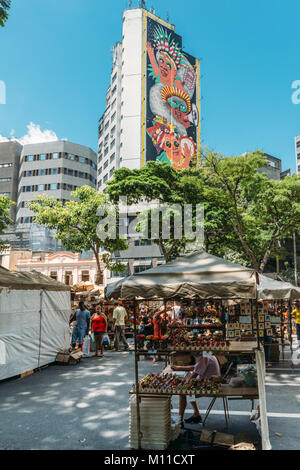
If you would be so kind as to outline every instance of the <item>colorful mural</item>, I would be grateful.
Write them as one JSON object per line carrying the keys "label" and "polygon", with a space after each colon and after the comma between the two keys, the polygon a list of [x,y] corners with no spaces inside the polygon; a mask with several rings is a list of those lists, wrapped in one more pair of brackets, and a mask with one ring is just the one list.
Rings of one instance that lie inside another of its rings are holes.
{"label": "colorful mural", "polygon": [[146,72],[147,76],[146,85],[146,161],[166,162],[177,169],[188,168],[196,153],[199,136],[198,128],[199,124],[199,110],[198,105],[200,89],[197,85],[199,76],[198,61],[182,50],[182,38],[171,29],[147,15],[146,22]]}

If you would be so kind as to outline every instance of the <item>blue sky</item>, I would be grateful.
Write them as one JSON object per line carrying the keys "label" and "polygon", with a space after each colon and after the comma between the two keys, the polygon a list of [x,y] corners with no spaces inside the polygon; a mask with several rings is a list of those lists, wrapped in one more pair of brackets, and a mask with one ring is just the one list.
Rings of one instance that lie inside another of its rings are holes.
{"label": "blue sky", "polygon": [[[201,0],[185,2],[177,0],[168,1],[148,0],[147,7],[154,7],[158,15],[165,19],[168,12],[178,34],[183,35],[183,44],[186,51],[202,60],[202,129],[203,145],[227,155],[235,155],[258,148],[283,159],[283,169],[291,168],[295,169],[294,136],[300,133],[300,105],[292,105],[292,81],[300,80],[299,59],[299,38],[300,0],[215,0],[210,2]],[[106,1],[98,0],[12,0],[11,16],[5,28],[0,30],[0,80],[5,81],[7,89],[7,105],[0,105],[0,135],[20,137],[25,135],[30,122],[52,131],[59,137],[97,149],[97,122],[104,109],[106,92],[111,68],[111,46],[122,37],[122,11],[129,5],[127,0]],[[132,0],[133,6],[137,6],[137,0]]]}

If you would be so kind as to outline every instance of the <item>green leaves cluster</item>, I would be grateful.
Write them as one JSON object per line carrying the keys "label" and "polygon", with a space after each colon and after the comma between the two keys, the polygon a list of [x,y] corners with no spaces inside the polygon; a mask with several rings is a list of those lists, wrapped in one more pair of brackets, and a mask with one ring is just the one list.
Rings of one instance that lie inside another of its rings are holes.
{"label": "green leaves cluster", "polygon": [[[0,234],[2,234],[4,230],[12,221],[10,218],[10,210],[11,206],[15,204],[15,203],[10,200],[9,197],[5,196],[0,196]],[[5,248],[5,244],[0,240],[0,252],[2,252]]]}
{"label": "green leaves cluster", "polygon": [[[107,193],[112,202],[117,202],[120,196],[127,196],[129,203],[137,203],[141,201],[156,201],[173,204],[205,204],[205,250],[211,253],[252,267],[262,273],[270,257],[278,253],[278,241],[290,236],[294,230],[298,230],[300,221],[300,180],[298,176],[287,177],[282,181],[268,180],[266,174],[257,172],[259,168],[265,167],[267,163],[263,153],[259,151],[235,157],[225,157],[215,152],[207,151],[201,154],[201,165],[185,170],[176,170],[163,163],[149,162],[144,168],[137,170],[121,169],[115,172],[112,180],[108,184]],[[155,241],[160,246],[167,261],[186,249],[186,240],[172,239],[168,241],[159,238]]]}
{"label": "green leaves cluster", "polygon": [[116,271],[124,269],[119,263],[113,263],[111,260],[111,254],[117,250],[125,250],[128,246],[126,242],[118,237],[114,240],[108,239],[102,240],[98,237],[96,229],[101,218],[97,214],[98,208],[107,203],[106,197],[89,186],[84,186],[71,193],[72,200],[68,201],[64,204],[60,201],[44,196],[29,204],[29,208],[35,213],[35,223],[56,230],[56,238],[61,240],[66,249],[75,252],[80,252],[92,250],[96,258],[98,275],[100,275],[101,270],[100,261],[100,251],[103,250],[107,253],[102,257],[107,268]]}
{"label": "green leaves cluster", "polygon": [[4,27],[6,21],[7,21],[9,14],[8,12],[10,8],[11,4],[11,0],[0,0],[0,26],[3,27]]}

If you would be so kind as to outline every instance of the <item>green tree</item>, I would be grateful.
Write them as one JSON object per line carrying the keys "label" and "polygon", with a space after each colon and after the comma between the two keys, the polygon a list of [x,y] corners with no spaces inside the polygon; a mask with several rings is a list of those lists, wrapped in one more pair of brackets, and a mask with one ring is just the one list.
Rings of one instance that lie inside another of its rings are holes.
{"label": "green tree", "polygon": [[29,208],[35,213],[35,223],[56,230],[56,238],[61,240],[66,249],[75,252],[82,252],[88,250],[92,250],[95,256],[97,267],[96,283],[99,284],[101,276],[100,255],[101,249],[105,251],[102,257],[106,267],[111,270],[123,272],[124,268],[122,264],[118,262],[112,262],[111,255],[117,250],[125,250],[128,246],[126,242],[118,236],[114,239],[107,238],[103,241],[97,234],[97,227],[101,219],[97,214],[98,209],[107,203],[107,201],[104,195],[99,193],[94,189],[88,186],[84,186],[71,193],[72,200],[68,201],[64,204],[60,201],[44,196],[29,204]]}
{"label": "green tree", "polygon": [[[111,181],[108,182],[106,192],[113,203],[118,203],[120,196],[126,196],[128,204],[146,203],[155,201],[161,204],[180,205],[180,216],[184,204],[194,204],[203,202],[201,191],[201,171],[196,168],[192,168],[188,170],[176,170],[164,163],[148,162],[146,166],[140,169],[129,170],[125,168],[115,171],[114,176]],[[184,236],[181,238],[174,238],[174,229],[176,221],[176,210],[170,209],[170,216],[171,236],[169,240],[163,239],[161,227],[157,238],[152,240],[159,245],[166,261],[167,262],[186,250],[189,240]],[[140,225],[143,230],[148,219],[149,211],[145,211],[145,218],[141,219]]]}
{"label": "green tree", "polygon": [[3,27],[4,27],[6,21],[7,21],[9,14],[8,12],[10,8],[11,4],[11,0],[0,0],[0,26]]}
{"label": "green tree", "polygon": [[[10,207],[15,204],[6,196],[0,196],[0,235],[2,234],[4,230],[12,221],[10,218]],[[6,246],[0,238],[0,253],[4,250]]]}
{"label": "green tree", "polygon": [[262,274],[271,255],[276,255],[278,241],[290,236],[293,230],[299,229],[300,217],[300,180],[298,176],[288,177],[281,181],[269,180],[265,173],[258,173],[257,169],[266,165],[265,158],[261,151],[234,157],[224,157],[211,151],[206,157],[203,165],[203,169],[207,183],[204,197],[215,207],[217,211],[222,210],[226,211],[227,217],[227,230],[226,241],[223,248],[242,251],[254,269]]}

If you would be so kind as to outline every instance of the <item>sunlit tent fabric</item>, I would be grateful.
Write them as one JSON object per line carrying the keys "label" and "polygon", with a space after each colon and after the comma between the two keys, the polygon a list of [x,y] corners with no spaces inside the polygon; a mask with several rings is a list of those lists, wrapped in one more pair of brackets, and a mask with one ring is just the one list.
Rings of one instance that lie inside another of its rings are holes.
{"label": "sunlit tent fabric", "polygon": [[0,267],[0,380],[6,379],[37,368],[55,361],[58,350],[69,348],[70,289],[69,287],[37,272],[12,272]]}
{"label": "sunlit tent fabric", "polygon": [[106,288],[106,298],[115,298],[132,299],[135,297],[140,297],[145,299],[156,298],[172,298],[176,297],[187,298],[199,297],[205,299],[247,299],[256,297],[256,274],[254,270],[239,265],[203,252],[198,252],[192,254],[181,256],[174,261],[123,279],[115,283],[109,284]]}
{"label": "sunlit tent fabric", "polygon": [[287,300],[300,299],[300,288],[295,286],[291,283],[279,281],[275,280],[263,275],[259,275],[259,284],[257,287],[257,294],[259,299],[266,300]]}

